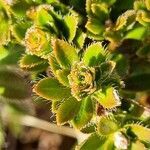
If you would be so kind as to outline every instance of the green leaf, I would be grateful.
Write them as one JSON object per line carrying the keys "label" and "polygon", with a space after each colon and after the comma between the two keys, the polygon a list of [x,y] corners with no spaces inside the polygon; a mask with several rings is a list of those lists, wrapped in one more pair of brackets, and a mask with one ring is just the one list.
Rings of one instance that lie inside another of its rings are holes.
{"label": "green leaf", "polygon": [[63,102],[63,100],[60,101],[60,100],[55,101],[57,100],[53,101],[52,102],[52,106],[51,104],[52,112],[55,113],[56,113],[59,107]]}
{"label": "green leaf", "polygon": [[88,97],[86,98],[81,101],[81,105],[78,113],[73,120],[73,123],[76,128],[80,129],[90,122],[90,121],[92,117],[94,112],[94,108],[93,103],[90,97]]}
{"label": "green leaf", "polygon": [[47,24],[52,25],[50,24],[54,23],[54,20],[50,13],[48,13],[48,7],[46,8],[47,7],[43,8],[45,7],[41,5],[41,6],[38,7],[37,12],[36,20],[35,20],[37,25],[42,26],[49,25]]}
{"label": "green leaf", "polygon": [[108,17],[109,11],[108,6],[104,3],[99,3],[101,4],[97,3],[93,3],[91,6],[91,9],[95,17],[96,16],[97,17],[99,21],[104,22]]}
{"label": "green leaf", "polygon": [[101,147],[105,141],[106,139],[101,137],[95,133],[91,135],[91,136],[78,146],[77,145],[76,150],[93,150],[91,149],[96,150],[100,150],[99,147]]}
{"label": "green leaf", "polygon": [[144,2],[145,1],[135,1],[133,6],[135,7],[133,7],[137,12],[137,10],[141,10],[146,9]]}
{"label": "green leaf", "polygon": [[94,20],[88,20],[88,21],[85,27],[87,28],[87,30],[96,35],[101,35],[101,37],[103,33],[105,28],[104,25],[102,25],[99,21],[92,19]]}
{"label": "green leaf", "polygon": [[80,129],[81,132],[87,134],[92,133],[96,131],[96,124],[91,121],[91,122],[87,124],[83,127],[81,128],[83,129]]}
{"label": "green leaf", "polygon": [[150,19],[149,12],[147,12],[143,10],[139,10],[137,13],[137,15],[136,20],[141,24],[144,26],[149,26],[150,22]]}
{"label": "green leaf", "polygon": [[142,40],[144,39],[146,34],[147,34],[147,28],[145,27],[140,26],[142,27],[136,27],[131,30],[128,32],[127,33],[124,38],[125,39],[129,39]]}
{"label": "green leaf", "polygon": [[102,91],[100,90],[96,92],[92,95],[92,98],[96,99],[103,107],[107,109],[111,109],[116,107],[120,105],[120,101],[117,91],[112,87],[108,87],[102,90]]}
{"label": "green leaf", "polygon": [[69,89],[66,87],[65,87],[59,83],[59,81],[54,78],[45,78],[41,80],[34,86],[34,92],[38,95],[48,100],[62,100],[62,99],[70,97],[71,93],[70,89]]}
{"label": "green leaf", "polygon": [[21,56],[24,52],[25,48],[22,46],[14,43],[11,43],[7,44],[7,46],[0,47],[0,65],[16,65],[19,60]]}
{"label": "green leaf", "polygon": [[100,1],[104,2],[109,6],[113,5],[116,1],[117,0],[102,0]]}
{"label": "green leaf", "polygon": [[24,55],[21,59],[20,64],[22,67],[27,67],[28,68],[29,67],[30,68],[42,63],[44,60],[45,62],[45,60],[41,58],[36,56],[37,55],[29,55],[28,54]]}
{"label": "green leaf", "polygon": [[75,44],[76,44],[79,49],[82,49],[83,48],[86,36],[87,35],[80,30],[77,30],[76,36],[75,36],[74,40],[73,40]]}
{"label": "green leaf", "polygon": [[59,124],[63,124],[73,119],[76,114],[78,113],[80,105],[80,102],[75,99],[76,98],[70,97],[66,99],[65,100],[62,104],[61,104],[57,110],[56,117],[57,122],[58,126]]}
{"label": "green leaf", "polygon": [[128,124],[124,126],[127,127],[131,127],[131,129],[134,133],[135,134],[137,135],[138,139],[146,142],[149,142],[150,138],[150,129],[143,126],[139,124]]}
{"label": "green leaf", "polygon": [[1,53],[0,57],[0,61],[4,58],[8,56],[9,53],[7,49],[5,48],[3,47],[5,46],[0,46],[0,55]]}
{"label": "green leaf", "polygon": [[54,56],[54,54],[52,52],[49,58],[49,60],[50,68],[54,75],[56,75],[56,71],[62,68],[60,66],[59,64]]}
{"label": "green leaf", "polygon": [[50,5],[39,5],[37,9],[36,16],[37,17],[33,17],[33,18],[35,22],[35,24],[39,25],[37,26],[41,26],[47,28],[48,28],[51,33],[58,34],[58,31],[55,18],[55,14],[56,14],[53,10],[54,8]]}
{"label": "green leaf", "polygon": [[95,66],[99,64],[103,61],[104,61],[105,57],[105,51],[101,44],[102,43],[97,42],[99,43],[94,43],[89,46],[86,50],[84,54],[83,59],[82,59],[85,64],[85,65],[90,66]]}
{"label": "green leaf", "polygon": [[59,82],[65,86],[69,87],[69,83],[68,76],[70,72],[68,69],[64,69],[62,70],[60,69],[56,71],[56,76]]}
{"label": "green leaf", "polygon": [[67,32],[67,37],[66,37],[70,43],[72,40],[73,40],[76,34],[77,28],[78,20],[77,16],[69,15],[68,15],[64,17],[64,22],[66,26]]}
{"label": "green leaf", "polygon": [[110,116],[106,116],[108,117],[105,116],[103,117],[101,117],[98,124],[97,130],[100,135],[105,136],[111,135],[112,133],[116,132],[119,128],[118,122],[113,118]]}
{"label": "green leaf", "polygon": [[93,40],[97,40],[100,41],[104,40],[104,37],[101,35],[93,34],[92,32],[88,31],[87,32],[87,37]]}
{"label": "green leaf", "polygon": [[29,55],[27,54],[23,56],[20,60],[20,64],[19,64],[21,68],[22,68],[29,71],[40,71],[45,70],[48,66],[48,65],[47,61],[41,58],[36,56],[37,55]]}
{"label": "green leaf", "polygon": [[26,14],[26,12],[30,7],[30,6],[25,0],[21,1],[19,1],[17,0],[11,7],[11,11],[15,17],[21,20],[21,19],[25,18]]}
{"label": "green leaf", "polygon": [[126,86],[125,85],[125,90],[130,91],[137,91],[135,92],[140,91],[146,91],[150,90],[150,74],[148,73],[143,73],[139,74],[135,74],[130,76],[124,80],[124,82]]}
{"label": "green leaf", "polygon": [[115,26],[115,30],[125,29],[123,28],[127,27],[126,28],[131,25],[135,22],[136,13],[135,10],[128,10],[120,16],[118,18]]}
{"label": "green leaf", "polygon": [[115,149],[114,144],[114,137],[113,136],[109,136],[103,145],[99,147],[99,150],[114,150]]}
{"label": "green leaf", "polygon": [[91,0],[86,0],[86,12],[88,15],[89,17],[92,13],[91,11],[91,7],[92,1]]}
{"label": "green leaf", "polygon": [[18,69],[11,67],[5,66],[1,66],[0,71],[0,90],[1,88],[0,96],[1,98],[14,100],[18,99],[16,100],[21,100],[29,98],[31,95],[31,88],[30,86],[24,78],[25,77],[21,74],[23,73],[16,70]]}
{"label": "green leaf", "polygon": [[22,41],[25,37],[26,30],[31,26],[31,23],[26,21],[27,22],[20,21],[22,22],[17,23],[13,25],[12,26],[12,33],[15,38],[20,42],[22,42]]}
{"label": "green leaf", "polygon": [[116,64],[114,61],[107,61],[103,63],[102,63],[99,68],[96,68],[100,70],[100,79],[102,80],[106,80],[113,72],[115,68]]}
{"label": "green leaf", "polygon": [[79,60],[78,55],[75,48],[73,46],[66,42],[62,40],[56,39],[57,40],[53,41],[53,44],[54,54],[56,58],[56,59],[61,66],[61,67],[66,68],[70,68],[73,64]]}

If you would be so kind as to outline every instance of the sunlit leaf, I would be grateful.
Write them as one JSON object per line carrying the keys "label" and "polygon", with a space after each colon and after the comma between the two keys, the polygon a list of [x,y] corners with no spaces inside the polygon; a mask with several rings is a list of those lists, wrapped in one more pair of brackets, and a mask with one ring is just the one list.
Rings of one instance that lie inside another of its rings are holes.
{"label": "sunlit leaf", "polygon": [[88,21],[85,27],[92,33],[96,35],[101,35],[102,37],[102,33],[104,32],[104,27],[101,23],[101,22],[96,21],[98,20],[88,20]]}
{"label": "sunlit leaf", "polygon": [[100,148],[104,143],[106,139],[101,137],[95,133],[91,135],[91,136],[78,146],[77,145],[76,150],[88,150],[92,149],[95,150]]}
{"label": "sunlit leaf", "polygon": [[75,42],[75,44],[80,48],[78,49],[82,49],[85,41],[86,36],[87,35],[80,30],[77,30],[76,36],[75,37],[73,41]]}
{"label": "sunlit leaf", "polygon": [[77,26],[78,22],[78,18],[76,16],[70,15],[68,15],[64,17],[64,22],[66,26],[67,32],[67,37],[66,37],[70,43],[72,40],[73,40],[76,34]]}
{"label": "sunlit leaf", "polygon": [[22,42],[22,41],[25,37],[26,30],[29,28],[31,24],[30,23],[30,22],[25,21],[27,22],[20,21],[22,22],[17,23],[14,25],[12,25],[11,29],[12,27],[12,33],[15,38],[20,42]]}
{"label": "sunlit leaf", "polygon": [[91,119],[93,115],[94,111],[94,103],[93,105],[92,101],[90,97],[88,97],[82,100],[80,108],[78,113],[73,120],[73,123],[75,127],[79,129],[83,127],[90,122]]}
{"label": "sunlit leaf", "polygon": [[115,119],[114,119],[110,116],[111,117],[107,116],[108,117],[103,116],[105,117],[101,117],[99,121],[97,129],[99,134],[105,136],[107,136],[115,132],[119,129],[119,125]]}
{"label": "sunlit leaf", "polygon": [[63,103],[61,104],[57,110],[56,117],[57,124],[63,124],[67,122],[68,121],[72,120],[77,113],[80,107],[80,102],[79,102],[74,98],[72,97],[68,97],[70,98],[65,99]]}
{"label": "sunlit leaf", "polygon": [[116,90],[112,87],[109,87],[105,89],[101,91],[102,90],[100,90],[96,92],[92,95],[92,98],[96,99],[104,108],[111,109],[116,107],[120,105],[120,99]]}
{"label": "sunlit leaf", "polygon": [[82,59],[85,64],[85,65],[90,66],[95,66],[104,61],[105,57],[105,51],[101,44],[102,43],[94,43],[92,44],[88,47],[87,48],[85,51],[83,58],[84,59]]}
{"label": "sunlit leaf", "polygon": [[51,69],[52,72],[54,72],[52,73],[56,75],[56,71],[62,68],[60,66],[59,64],[54,56],[54,54],[52,52],[49,58],[49,62]]}
{"label": "sunlit leaf", "polygon": [[48,65],[47,61],[41,58],[36,56],[37,55],[24,55],[20,60],[20,67],[26,70],[33,71],[40,71],[45,70],[48,66]]}
{"label": "sunlit leaf", "polygon": [[41,80],[34,86],[34,92],[38,95],[48,100],[62,100],[62,99],[70,97],[70,89],[69,89],[66,87],[65,87],[59,83],[59,81],[54,78],[45,78]]}
{"label": "sunlit leaf", "polygon": [[136,27],[138,28],[134,28],[127,33],[124,38],[126,39],[130,39],[141,40],[144,38],[147,33],[147,28],[143,27]]}
{"label": "sunlit leaf", "polygon": [[64,68],[70,68],[71,66],[72,65],[79,60],[78,55],[75,48],[73,46],[66,42],[62,40],[56,39],[57,40],[53,41],[53,44],[54,54],[56,58],[56,59],[60,65]]}
{"label": "sunlit leaf", "polygon": [[150,129],[141,125],[137,124],[129,124],[124,127],[130,127],[132,131],[133,131],[136,136],[137,134],[138,139],[143,140],[141,141],[149,142],[150,136]]}
{"label": "sunlit leaf", "polygon": [[62,70],[60,69],[56,71],[56,76],[59,82],[65,86],[69,86],[69,83],[68,76],[70,72],[69,70],[65,69]]}

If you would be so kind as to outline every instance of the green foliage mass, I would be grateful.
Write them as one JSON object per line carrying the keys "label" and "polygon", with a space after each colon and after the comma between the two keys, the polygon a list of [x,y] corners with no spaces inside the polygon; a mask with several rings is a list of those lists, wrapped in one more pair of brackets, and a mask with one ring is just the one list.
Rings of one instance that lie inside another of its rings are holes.
{"label": "green foliage mass", "polygon": [[[17,62],[22,69],[30,72],[36,79],[42,74],[47,75],[33,85],[33,91],[39,97],[51,101],[52,110],[56,117],[57,125],[70,124],[74,128],[86,134],[89,134],[89,138],[76,146],[76,150],[112,150],[127,149],[136,150],[140,148],[139,150],[150,149],[150,108],[148,103],[148,99],[150,95],[150,0],[83,0],[72,0],[68,1],[62,0],[10,0],[0,0],[0,65],[4,67],[4,65],[12,65]],[[1,66],[0,71],[0,95],[4,98],[9,98],[22,99],[29,95],[26,83],[21,81],[19,76],[9,68],[5,71]],[[0,124],[0,137],[3,135]],[[11,75],[15,82],[9,80]],[[12,89],[12,84],[18,86]],[[8,78],[9,84],[4,82]],[[18,96],[17,89],[21,95]]]}

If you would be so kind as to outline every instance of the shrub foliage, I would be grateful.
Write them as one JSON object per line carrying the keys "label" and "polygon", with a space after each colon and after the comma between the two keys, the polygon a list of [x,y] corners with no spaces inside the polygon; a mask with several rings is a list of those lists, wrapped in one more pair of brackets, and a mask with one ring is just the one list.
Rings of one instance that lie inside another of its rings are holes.
{"label": "shrub foliage", "polygon": [[[150,148],[150,131],[149,127],[150,121],[150,113],[148,100],[150,93],[150,4],[150,0],[144,0],[72,0],[68,1],[62,0],[4,0],[0,0],[0,50],[2,54],[0,57],[0,65],[13,64],[13,62],[8,62],[13,58],[18,61],[19,66],[24,70],[28,71],[34,76],[33,79],[38,78],[41,73],[46,76],[36,82],[33,87],[33,91],[39,97],[51,101],[52,112],[55,114],[58,125],[70,124],[73,128],[77,129],[86,134],[89,134],[89,138],[75,147],[81,150],[100,149],[105,150],[121,149],[142,150]],[[11,86],[4,82],[8,77],[3,75],[10,69],[4,71],[0,68],[0,94],[4,97],[11,96]],[[26,85],[21,84],[18,78],[17,84],[20,88],[22,96],[15,93],[14,97],[19,98],[26,95]],[[18,55],[17,47],[20,47],[19,53],[24,55]],[[12,71],[8,73],[15,77]],[[7,90],[1,90],[2,86]]]}

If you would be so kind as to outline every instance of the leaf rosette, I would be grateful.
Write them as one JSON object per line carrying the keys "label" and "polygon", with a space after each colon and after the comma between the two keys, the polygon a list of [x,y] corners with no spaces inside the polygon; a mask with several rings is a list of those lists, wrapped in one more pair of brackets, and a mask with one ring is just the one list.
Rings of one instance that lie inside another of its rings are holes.
{"label": "leaf rosette", "polygon": [[[112,109],[120,105],[120,99],[114,95],[115,88],[112,87],[115,85],[114,79],[111,79],[115,70],[115,62],[111,61],[108,56],[105,50],[102,46],[100,42],[94,43],[87,47],[83,53],[82,58],[78,54],[78,50],[74,46],[63,40],[57,39],[53,39],[52,44],[53,50],[49,58],[49,62],[52,73],[53,73],[54,77],[50,77],[42,79],[35,85],[34,90],[36,94],[48,100],[52,100],[52,109],[55,114],[56,112],[56,119],[58,124],[63,124],[67,122],[71,123],[75,128],[81,129],[85,127],[92,119],[96,108],[95,104],[99,105],[100,104],[107,110]],[[105,81],[109,85],[107,88],[104,84]]]}
{"label": "leaf rosette", "polygon": [[42,30],[39,27],[33,26],[27,30],[25,38],[25,45],[28,53],[34,55],[36,55],[43,58],[47,58],[51,51],[50,40],[50,34],[47,33]]}
{"label": "leaf rosette", "polygon": [[69,76],[68,76],[72,94],[77,100],[80,100],[85,97],[91,94],[96,90],[95,73],[95,69],[92,67],[86,67],[83,62],[79,62],[79,63],[74,64],[72,68]]}

